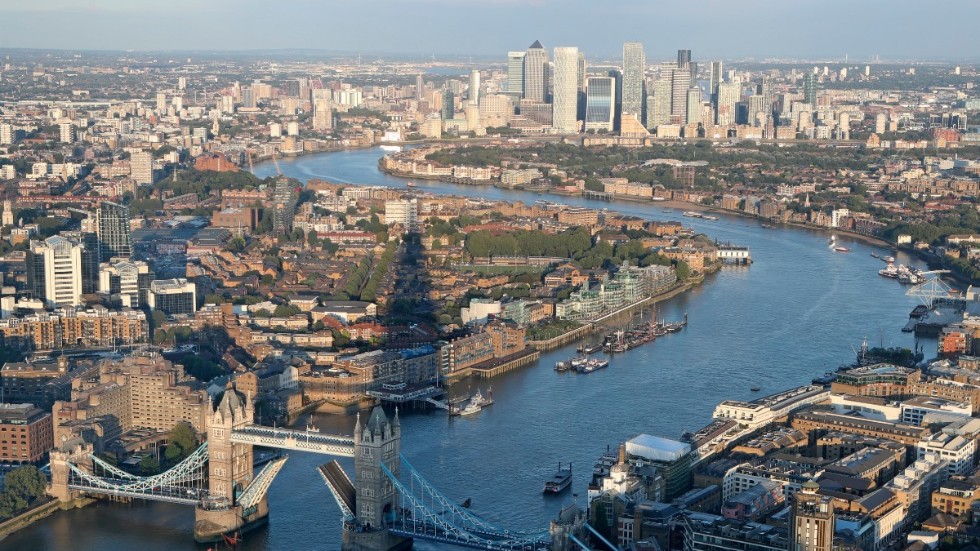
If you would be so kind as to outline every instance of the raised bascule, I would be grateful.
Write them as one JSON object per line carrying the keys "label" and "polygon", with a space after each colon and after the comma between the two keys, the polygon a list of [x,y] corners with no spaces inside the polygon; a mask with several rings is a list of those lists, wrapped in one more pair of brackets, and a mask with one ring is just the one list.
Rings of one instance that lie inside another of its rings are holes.
{"label": "raised bascule", "polygon": [[587,526],[578,510],[565,509],[547,530],[524,532],[505,529],[483,519],[443,495],[407,462],[400,452],[401,428],[397,410],[390,420],[381,407],[375,407],[365,424],[358,415],[354,436],[323,435],[318,432],[267,427],[254,424],[251,398],[229,388],[208,421],[207,441],[182,462],[162,474],[145,477],[135,476],[97,458],[91,445],[80,440],[64,442],[59,450],[51,452],[51,495],[66,503],[83,496],[107,496],[177,503],[195,506],[194,538],[200,542],[220,541],[225,534],[244,532],[267,522],[269,511],[267,491],[289,456],[275,458],[256,473],[253,464],[253,445],[355,459],[353,481],[335,459],[317,468],[342,512],[343,549],[349,551],[386,551],[410,549],[415,538],[470,548],[502,551],[586,548],[579,542]]}

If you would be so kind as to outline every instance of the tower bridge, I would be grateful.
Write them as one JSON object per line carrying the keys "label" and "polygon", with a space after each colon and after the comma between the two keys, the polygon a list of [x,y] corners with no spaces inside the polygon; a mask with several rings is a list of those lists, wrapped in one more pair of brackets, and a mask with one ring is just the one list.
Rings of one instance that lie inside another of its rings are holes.
{"label": "tower bridge", "polygon": [[401,428],[397,410],[392,420],[377,406],[364,424],[358,414],[353,437],[255,425],[251,398],[229,388],[208,421],[207,441],[182,462],[163,473],[147,477],[135,476],[97,458],[91,445],[78,440],[64,443],[61,449],[51,452],[51,495],[66,503],[83,495],[114,496],[195,506],[194,538],[201,542],[219,541],[226,533],[243,532],[266,523],[269,513],[268,490],[289,456],[274,459],[256,473],[253,461],[253,445],[354,459],[354,479],[348,475],[335,459],[317,468],[340,508],[344,551],[391,551],[411,548],[414,538],[463,547],[504,551],[579,548],[577,542],[583,537],[584,523],[581,513],[564,513],[546,529],[533,532],[514,531],[494,525],[448,499],[410,465],[400,453]]}

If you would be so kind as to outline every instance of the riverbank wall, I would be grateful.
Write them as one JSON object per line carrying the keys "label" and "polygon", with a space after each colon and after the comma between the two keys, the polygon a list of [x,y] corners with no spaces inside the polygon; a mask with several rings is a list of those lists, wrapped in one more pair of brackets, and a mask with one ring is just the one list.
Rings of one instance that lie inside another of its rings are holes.
{"label": "riverbank wall", "polygon": [[84,507],[96,500],[89,498],[78,498],[67,503],[63,503],[55,499],[46,502],[31,508],[24,512],[1,523],[0,524],[0,541],[7,536],[16,532],[52,515],[61,510],[66,510]]}

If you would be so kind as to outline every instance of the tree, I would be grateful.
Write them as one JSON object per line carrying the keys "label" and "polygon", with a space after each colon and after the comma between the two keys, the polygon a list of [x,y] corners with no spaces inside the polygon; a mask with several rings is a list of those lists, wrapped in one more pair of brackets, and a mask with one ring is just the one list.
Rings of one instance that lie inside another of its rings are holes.
{"label": "tree", "polygon": [[8,473],[5,479],[5,491],[14,494],[29,504],[39,497],[45,495],[47,482],[46,478],[42,472],[36,467],[32,465],[25,465],[15,469]]}
{"label": "tree", "polygon": [[160,465],[156,458],[148,455],[142,458],[138,465],[141,472],[148,475],[157,473],[160,469]]}
{"label": "tree", "polygon": [[193,428],[187,423],[182,422],[175,425],[168,434],[168,440],[170,444],[175,444],[188,453],[195,448],[196,442],[196,434]]}

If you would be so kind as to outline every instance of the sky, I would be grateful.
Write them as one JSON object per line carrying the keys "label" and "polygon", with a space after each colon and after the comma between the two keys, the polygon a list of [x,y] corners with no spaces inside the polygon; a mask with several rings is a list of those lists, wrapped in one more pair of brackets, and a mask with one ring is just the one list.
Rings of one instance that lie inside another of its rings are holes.
{"label": "sky", "polygon": [[623,41],[643,41],[649,60],[672,58],[678,48],[693,49],[693,59],[788,58],[865,60],[879,54],[883,60],[928,59],[980,60],[980,34],[973,29],[980,18],[980,0],[75,0],[0,0],[0,48],[35,48],[97,50],[251,50],[306,49],[366,53],[397,53],[439,58],[492,55],[503,58],[508,50],[524,50],[536,39],[549,49],[558,46],[579,46],[590,58],[619,57]]}

